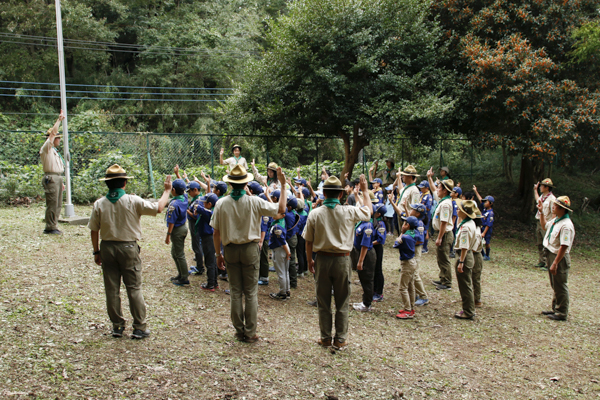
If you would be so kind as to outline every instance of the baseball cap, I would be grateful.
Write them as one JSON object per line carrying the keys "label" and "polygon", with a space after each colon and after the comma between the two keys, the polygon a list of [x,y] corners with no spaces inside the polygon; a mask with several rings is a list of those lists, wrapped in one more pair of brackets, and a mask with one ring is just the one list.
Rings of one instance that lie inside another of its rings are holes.
{"label": "baseball cap", "polygon": [[383,183],[381,179],[380,178],[376,178],[370,183],[377,183],[381,185]]}
{"label": "baseball cap", "polygon": [[178,190],[186,190],[187,185],[186,184],[182,179],[176,179],[172,184],[172,188]]}
{"label": "baseball cap", "polygon": [[302,194],[306,200],[307,199],[310,197],[310,192],[308,188],[302,188]]}
{"label": "baseball cap", "polygon": [[426,212],[426,208],[423,204],[415,203],[416,204],[411,204],[410,207],[415,210],[422,214],[423,217]]}
{"label": "baseball cap", "polygon": [[425,188],[423,187],[430,188],[430,186],[427,180],[424,180],[420,182],[418,186],[420,188]]}
{"label": "baseball cap", "polygon": [[258,182],[254,181],[252,181],[247,184],[247,185],[250,190],[255,194],[259,194],[263,193],[263,190],[261,186]]}
{"label": "baseball cap", "polygon": [[279,199],[281,195],[281,191],[278,189],[274,191],[273,191],[270,196],[273,198],[274,197],[278,199]]}
{"label": "baseball cap", "polygon": [[298,179],[299,178],[295,178],[294,181],[299,184],[301,184],[305,186],[307,185],[307,183],[306,179],[302,178]]}
{"label": "baseball cap", "polygon": [[258,197],[266,201],[268,201],[268,200],[265,193],[262,193],[258,195]]}
{"label": "baseball cap", "polygon": [[205,203],[208,202],[212,203],[214,205],[216,204],[218,200],[218,196],[213,193],[210,193],[206,195],[201,197],[200,200],[200,201]]}
{"label": "baseball cap", "polygon": [[298,202],[296,198],[295,197],[291,197],[287,199],[287,206],[289,206],[293,209],[296,209],[298,205]]}
{"label": "baseball cap", "polygon": [[217,181],[214,186],[216,190],[219,190],[223,196],[227,191],[227,185],[226,183],[221,181]]}
{"label": "baseball cap", "polygon": [[454,187],[453,191],[458,195],[460,195],[458,196],[462,195],[462,190],[461,188],[457,186],[458,187]]}
{"label": "baseball cap", "polygon": [[404,220],[409,224],[410,228],[416,228],[418,224],[418,220],[417,218],[413,216],[405,217],[403,215],[402,219]]}
{"label": "baseball cap", "polygon": [[199,186],[198,182],[192,181],[187,185],[187,190],[195,189],[200,190],[200,184]]}
{"label": "baseball cap", "polygon": [[487,196],[482,200],[486,200],[492,203],[494,203],[494,199],[493,197],[488,195],[489,196]]}
{"label": "baseball cap", "polygon": [[384,204],[380,203],[378,204],[374,204],[373,207],[373,213],[378,213],[382,215],[383,215],[387,212],[387,208]]}

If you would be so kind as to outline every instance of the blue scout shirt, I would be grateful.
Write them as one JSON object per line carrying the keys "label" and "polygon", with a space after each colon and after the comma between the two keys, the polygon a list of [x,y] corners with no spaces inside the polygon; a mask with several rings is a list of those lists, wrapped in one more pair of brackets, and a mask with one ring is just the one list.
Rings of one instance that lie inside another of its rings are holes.
{"label": "blue scout shirt", "polygon": [[178,196],[171,200],[168,207],[166,217],[167,227],[169,223],[173,223],[175,228],[181,226],[185,224],[187,220],[187,212],[188,204],[187,199],[183,196]]}
{"label": "blue scout shirt", "polygon": [[269,229],[271,225],[272,221],[272,217],[265,216],[261,216],[261,232],[265,232],[265,236],[263,244],[264,246],[264,243],[269,243],[270,234],[270,230]]}
{"label": "blue scout shirt", "polygon": [[299,221],[299,216],[293,211],[287,211],[285,214],[285,225],[287,228],[287,230],[285,239],[288,240],[297,233]]}
{"label": "blue scout shirt", "polygon": [[416,246],[423,245],[425,238],[425,227],[422,221],[420,220],[419,219],[416,229],[414,230],[415,238],[414,236]]}
{"label": "blue scout shirt", "polygon": [[393,247],[399,249],[400,256],[400,260],[409,260],[415,257],[415,242],[416,242],[414,237],[410,235],[411,231],[410,230],[401,236],[402,243],[395,242]]}
{"label": "blue scout shirt", "polygon": [[489,227],[488,231],[486,235],[487,236],[491,236],[493,227],[494,216],[494,212],[493,209],[485,210],[483,211],[481,220],[482,222],[482,233],[486,226]]}
{"label": "blue scout shirt", "polygon": [[298,212],[299,220],[296,230],[298,234],[301,234],[304,230],[308,216],[308,214],[306,211]]}
{"label": "blue scout shirt", "polygon": [[355,231],[354,246],[359,249],[362,247],[367,247],[368,250],[372,249],[373,245],[374,236],[374,232],[373,225],[367,221],[363,221],[356,227]]}
{"label": "blue scout shirt", "polygon": [[383,191],[381,188],[375,191],[374,192],[375,199],[373,202],[374,204],[383,203],[384,201],[384,196]]}
{"label": "blue scout shirt", "polygon": [[211,208],[210,210],[205,208],[203,203],[199,203],[197,208],[198,220],[196,223],[196,227],[197,231],[200,236],[212,235],[214,233],[214,229],[210,225],[210,221],[214,212]]}
{"label": "blue scout shirt", "polygon": [[287,244],[286,239],[286,223],[284,218],[273,221],[270,228],[269,248],[274,249],[283,246]]}
{"label": "blue scout shirt", "polygon": [[[457,217],[458,208],[457,204],[455,200],[452,200],[452,204],[453,210],[452,215],[453,217]],[[456,229],[457,224],[455,222],[454,225]]]}
{"label": "blue scout shirt", "polygon": [[431,194],[429,193],[425,194],[421,194],[420,201],[421,204],[425,205],[428,215],[430,215],[433,204],[433,198]]}
{"label": "blue scout shirt", "polygon": [[202,196],[201,195],[197,195],[196,197],[191,200],[188,206],[188,210],[193,214],[195,214],[193,216],[187,215],[188,219],[192,221],[193,222],[197,222],[198,216],[197,209],[199,204],[201,204],[199,200]]}
{"label": "blue scout shirt", "polygon": [[374,228],[374,234],[373,232],[374,237],[373,241],[377,241],[379,245],[384,245],[387,237],[387,232],[385,224],[383,221],[376,221]]}

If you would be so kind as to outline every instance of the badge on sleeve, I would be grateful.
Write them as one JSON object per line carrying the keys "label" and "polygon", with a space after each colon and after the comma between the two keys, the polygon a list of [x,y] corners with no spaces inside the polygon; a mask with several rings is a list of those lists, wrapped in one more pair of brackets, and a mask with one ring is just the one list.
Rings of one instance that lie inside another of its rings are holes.
{"label": "badge on sleeve", "polygon": [[364,232],[367,236],[368,237],[370,237],[373,231],[372,229],[368,228],[369,229],[365,229]]}

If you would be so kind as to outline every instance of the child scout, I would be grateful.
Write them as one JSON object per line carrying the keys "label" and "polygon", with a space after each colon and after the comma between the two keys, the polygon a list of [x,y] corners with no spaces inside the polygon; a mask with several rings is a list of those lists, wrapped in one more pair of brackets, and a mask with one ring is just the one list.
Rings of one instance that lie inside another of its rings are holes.
{"label": "child scout", "polygon": [[[306,252],[310,272],[315,273],[316,283],[317,304],[319,316],[320,336],[318,343],[324,347],[331,347],[338,350],[344,349],[347,345],[350,286],[349,282],[350,260],[349,254],[353,247],[354,225],[360,221],[369,221],[372,213],[372,205],[365,176],[360,175],[360,187],[362,191],[363,205],[359,207],[346,205],[341,205],[340,200],[344,193],[344,188],[337,177],[331,176],[325,180],[322,188],[324,198],[322,207],[315,208],[308,216],[303,236],[306,242]],[[332,337],[332,321],[331,298],[332,288],[336,307],[335,320],[336,334]],[[311,258],[314,251],[316,255],[316,259]]]}
{"label": "child scout", "polygon": [[[210,225],[214,228],[214,247],[217,252],[217,264],[219,269],[223,270],[226,266],[228,273],[230,292],[230,303],[232,323],[236,331],[235,336],[238,340],[253,343],[259,339],[256,334],[258,299],[258,281],[260,258],[259,242],[261,238],[260,220],[262,216],[269,216],[274,217],[285,212],[286,200],[285,196],[281,196],[278,204],[266,202],[255,196],[246,195],[245,185],[254,179],[253,175],[247,172],[245,168],[238,163],[228,175],[224,176],[223,181],[229,183],[233,189],[229,195],[219,199],[214,210]],[[285,185],[285,174],[278,168],[277,173],[281,186]],[[223,252],[220,251],[223,244]]]}
{"label": "child scout", "polygon": [[189,285],[188,277],[189,273],[185,253],[185,239],[189,230],[186,224],[187,220],[187,211],[188,203],[185,195],[186,185],[183,180],[178,179],[173,182],[171,194],[174,196],[169,204],[166,217],[167,227],[167,232],[165,240],[166,245],[171,244],[171,254],[179,274],[171,279],[172,283],[179,286]]}
{"label": "child scout", "polygon": [[163,210],[168,202],[172,187],[170,175],[164,181],[164,192],[157,203],[146,201],[135,195],[129,195],[124,192],[128,179],[134,178],[127,175],[124,169],[116,164],[106,170],[105,177],[99,180],[105,182],[109,189],[108,194],[95,202],[93,207],[88,226],[91,231],[91,238],[95,263],[102,266],[106,297],[108,315],[113,325],[113,337],[122,337],[125,326],[125,320],[122,315],[120,295],[121,279],[125,285],[128,294],[130,309],[133,319],[133,331],[132,338],[139,339],[150,335],[146,322],[146,308],[141,288],[142,284],[142,265],[140,257],[140,248],[136,242],[141,239],[142,234],[140,220],[141,215],[155,216]]}

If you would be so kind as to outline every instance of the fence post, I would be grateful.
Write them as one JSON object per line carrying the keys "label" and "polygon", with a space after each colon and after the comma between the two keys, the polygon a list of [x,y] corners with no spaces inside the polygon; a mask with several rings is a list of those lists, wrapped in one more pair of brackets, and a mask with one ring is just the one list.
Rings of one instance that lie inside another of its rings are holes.
{"label": "fence post", "polygon": [[362,174],[366,174],[366,154],[365,149],[364,147],[362,151],[363,159],[363,169]]}
{"label": "fence post", "polygon": [[210,135],[210,139],[211,163],[211,176],[214,177],[214,150],[213,135]]}
{"label": "fence post", "polygon": [[146,136],[147,152],[148,163],[149,181],[149,185],[151,186],[151,190],[153,195],[153,198],[156,198],[156,190],[154,181],[152,164],[150,148],[150,140],[149,138],[150,136],[147,132]]}
{"label": "fence post", "polygon": [[316,182],[320,181],[319,180],[319,138],[315,138],[315,146],[317,149],[317,154],[315,158],[317,172],[316,170],[317,177],[316,175]]}
{"label": "fence post", "polygon": [[402,151],[401,160],[401,167],[402,171],[404,168],[404,139],[402,139],[401,142],[402,143],[401,146]]}

